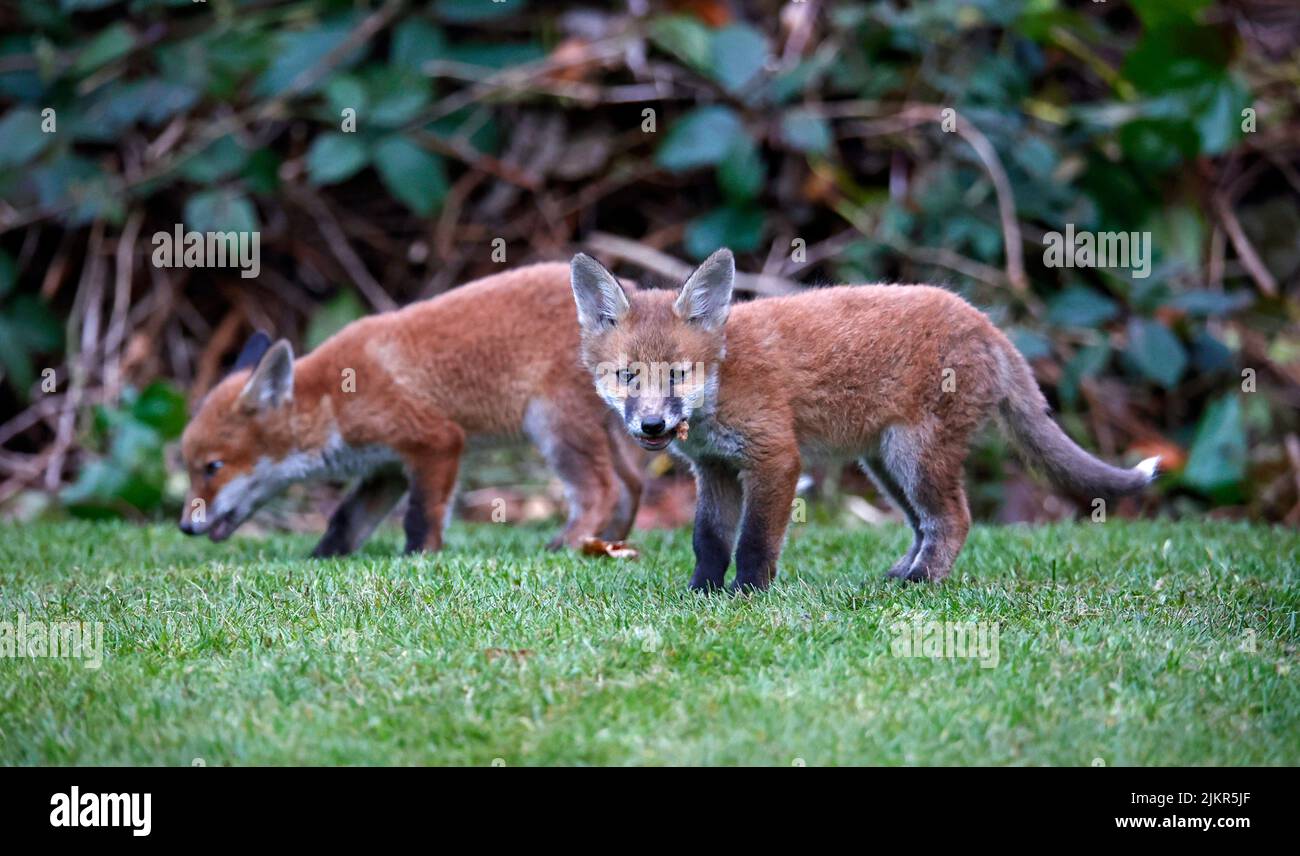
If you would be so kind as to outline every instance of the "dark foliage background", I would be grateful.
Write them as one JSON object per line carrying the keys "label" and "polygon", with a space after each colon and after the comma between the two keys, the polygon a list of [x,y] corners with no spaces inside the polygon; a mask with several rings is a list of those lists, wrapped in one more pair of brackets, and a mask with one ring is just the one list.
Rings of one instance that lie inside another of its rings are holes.
{"label": "dark foliage background", "polygon": [[[1300,302],[1300,14],[1289,0],[932,0],[928,2],[647,2],[571,4],[488,0],[271,2],[267,0],[16,0],[0,8],[0,495],[8,514],[33,514],[50,495],[79,514],[150,515],[177,493],[163,450],[184,425],[186,402],[217,380],[250,329],[267,328],[308,348],[354,317],[430,296],[507,265],[591,250],[626,275],[665,282],[721,244],[737,250],[749,294],[832,281],[931,281],[958,289],[1014,335],[1071,434],[1112,459],[1162,453],[1174,471],[1143,510],[1229,514],[1300,523]],[[260,230],[261,276],[243,280],[235,270],[155,268],[149,238],[180,223],[190,230]],[[992,431],[972,460],[973,496],[984,517],[1033,520],[1074,511],[1021,474]],[[1044,266],[1044,235],[1073,223],[1078,230],[1152,232],[1153,273]]]}

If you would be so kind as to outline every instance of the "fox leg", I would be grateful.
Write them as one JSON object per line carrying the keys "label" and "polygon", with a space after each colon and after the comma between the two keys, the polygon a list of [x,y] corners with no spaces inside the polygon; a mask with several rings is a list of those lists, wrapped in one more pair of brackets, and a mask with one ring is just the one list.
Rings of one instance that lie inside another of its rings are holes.
{"label": "fox leg", "polygon": [[885,497],[900,509],[913,533],[913,541],[905,555],[895,563],[889,572],[889,576],[898,577],[903,575],[909,570],[921,547],[922,537],[919,518],[902,488],[878,458],[863,458],[860,463]]}
{"label": "fox leg", "polygon": [[968,432],[951,429],[933,432],[922,429],[892,429],[887,433],[884,451],[885,468],[901,488],[907,501],[915,512],[920,536],[919,546],[909,568],[895,567],[889,575],[909,581],[938,581],[948,576],[970,529],[970,515],[964,491],[962,465],[965,454]]}
{"label": "fox leg", "polygon": [[613,512],[600,537],[606,540],[620,541],[627,538],[634,524],[641,498],[643,485],[641,473],[628,447],[628,442],[622,430],[621,420],[611,413],[607,421],[606,429],[614,472],[620,482],[620,493]]}
{"label": "fox leg", "polygon": [[618,496],[617,478],[611,458],[610,440],[602,419],[567,421],[552,407],[534,406],[527,417],[526,430],[552,470],[563,483],[569,508],[566,521],[560,533],[547,544],[547,550],[557,550],[563,547],[577,548],[584,538],[596,536],[605,531],[614,511]]}
{"label": "fox leg", "polygon": [[412,450],[406,454],[410,492],[404,526],[406,537],[405,552],[436,551],[442,548],[442,529],[448,513],[449,503],[455,487],[460,455],[463,449],[463,433],[457,428],[438,443]]}
{"label": "fox leg", "polygon": [[736,553],[737,574],[731,588],[741,591],[766,589],[775,577],[782,544],[788,525],[801,467],[797,449],[790,449],[786,454],[773,456],[763,463],[748,470],[743,474],[744,500],[740,532]]}
{"label": "fox leg", "polygon": [[407,490],[406,482],[400,471],[387,467],[364,477],[340,503],[331,516],[326,531],[310,555],[318,558],[347,555],[357,549],[373,532],[393,508]]}
{"label": "fox leg", "polygon": [[693,545],[696,564],[690,583],[690,589],[705,592],[722,588],[736,540],[736,535],[743,499],[742,488],[737,474],[725,464],[708,461],[696,461],[694,465],[697,488],[697,498],[693,536]]}

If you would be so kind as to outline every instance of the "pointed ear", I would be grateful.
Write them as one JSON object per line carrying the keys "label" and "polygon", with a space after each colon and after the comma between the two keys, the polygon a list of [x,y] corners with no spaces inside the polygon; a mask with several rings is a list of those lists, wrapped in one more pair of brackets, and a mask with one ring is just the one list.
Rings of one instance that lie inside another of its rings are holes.
{"label": "pointed ear", "polygon": [[239,406],[247,412],[259,412],[279,407],[291,400],[293,392],[293,352],[289,343],[282,339],[269,348],[250,376],[239,396]]}
{"label": "pointed ear", "polygon": [[618,325],[629,309],[629,303],[625,293],[615,277],[597,261],[587,255],[579,253],[571,260],[571,284],[577,306],[579,322],[585,331],[599,332]]}
{"label": "pointed ear", "polygon": [[258,330],[247,341],[238,356],[231,372],[256,367],[272,344],[269,336],[265,332]]}
{"label": "pointed ear", "polygon": [[728,248],[722,248],[707,258],[688,278],[674,304],[674,310],[681,319],[699,325],[708,331],[721,328],[728,317],[735,276],[734,256]]}

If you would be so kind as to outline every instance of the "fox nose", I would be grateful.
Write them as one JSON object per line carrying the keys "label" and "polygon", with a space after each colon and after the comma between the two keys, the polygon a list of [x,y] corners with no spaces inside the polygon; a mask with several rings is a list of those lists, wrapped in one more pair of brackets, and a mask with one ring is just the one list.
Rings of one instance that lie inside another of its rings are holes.
{"label": "fox nose", "polygon": [[187,535],[194,535],[194,527],[192,521],[187,517],[182,518],[179,523],[179,527],[182,532]]}
{"label": "fox nose", "polygon": [[644,435],[651,437],[655,437],[660,435],[665,431],[666,425],[665,420],[661,418],[656,417],[652,418],[642,418],[641,423],[641,430]]}

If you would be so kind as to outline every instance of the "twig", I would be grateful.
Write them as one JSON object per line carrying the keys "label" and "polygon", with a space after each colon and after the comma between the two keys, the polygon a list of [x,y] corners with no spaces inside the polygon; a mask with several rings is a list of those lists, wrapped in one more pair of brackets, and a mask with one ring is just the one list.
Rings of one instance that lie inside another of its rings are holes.
{"label": "twig", "polygon": [[[54,440],[45,474],[45,488],[50,491],[56,490],[61,482],[62,471],[67,453],[73,442],[77,416],[87,380],[87,361],[94,351],[98,336],[103,284],[101,254],[104,228],[102,220],[96,220],[93,226],[74,305],[67,326],[69,380],[68,391],[63,400]],[[76,334],[78,322],[82,322],[79,345]]]}
{"label": "twig", "polygon": [[129,312],[134,263],[135,247],[144,218],[143,211],[137,210],[131,213],[117,242],[115,253],[115,290],[109,325],[103,346],[104,363],[104,398],[109,401],[116,399],[121,383],[121,350],[125,337]]}
{"label": "twig", "polygon": [[[1006,278],[1015,292],[1024,293],[1029,289],[1024,265],[1022,241],[1011,184],[994,147],[976,127],[957,113],[954,129],[974,150],[990,176],[996,196],[1006,256]],[[909,104],[893,116],[857,124],[855,136],[873,136],[883,133],[895,133],[917,125],[942,122],[944,107],[925,104]]]}
{"label": "twig", "polygon": [[319,196],[304,186],[291,186],[290,193],[314,218],[320,231],[331,251],[376,311],[385,312],[395,310],[399,306],[372,276],[359,256],[352,247],[346,235],[331,211]]}
{"label": "twig", "polygon": [[1213,192],[1212,203],[1222,225],[1242,264],[1247,270],[1261,291],[1267,296],[1274,297],[1278,292],[1276,280],[1264,264],[1244,232],[1226,195],[1222,192]]}

